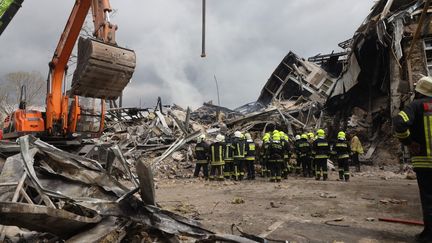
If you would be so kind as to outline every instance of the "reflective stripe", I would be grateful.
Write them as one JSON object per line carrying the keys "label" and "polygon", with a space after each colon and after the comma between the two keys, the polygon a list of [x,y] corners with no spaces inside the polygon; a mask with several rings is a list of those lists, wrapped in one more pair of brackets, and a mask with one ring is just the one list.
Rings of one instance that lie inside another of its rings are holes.
{"label": "reflective stripe", "polygon": [[424,114],[424,126],[425,140],[426,144],[425,144],[427,152],[427,155],[428,157],[431,156],[431,150],[432,152],[431,145],[431,136],[432,136],[431,132],[432,116]]}
{"label": "reflective stripe", "polygon": [[317,146],[320,147],[324,147],[328,146],[328,143],[318,143]]}
{"label": "reflective stripe", "polygon": [[404,122],[407,123],[409,120],[409,118],[407,114],[403,111],[401,111],[400,113],[399,111],[399,116],[401,116]]}
{"label": "reflective stripe", "polygon": [[199,151],[204,151],[204,148],[202,147],[196,147],[196,149],[194,150]]}
{"label": "reflective stripe", "polygon": [[329,157],[326,155],[316,155],[315,158],[318,159],[326,159]]}
{"label": "reflective stripe", "polygon": [[202,164],[206,164],[209,162],[206,160],[197,160],[197,162],[195,163]]}
{"label": "reflective stripe", "polygon": [[249,161],[254,161],[255,159],[255,157],[246,157],[246,160]]}
{"label": "reflective stripe", "polygon": [[214,165],[219,165],[224,163],[223,158],[222,154],[223,156],[222,146],[219,146],[219,157],[217,161],[216,162],[215,150],[215,146],[212,146],[211,149],[212,153],[212,157],[211,164]]}
{"label": "reflective stripe", "polygon": [[255,144],[251,143],[250,145],[249,143],[249,150],[251,151],[255,151],[256,149]]}
{"label": "reflective stripe", "polygon": [[349,158],[350,156],[348,154],[344,154],[337,157],[340,159]]}
{"label": "reflective stripe", "polygon": [[432,157],[428,156],[416,156],[412,158],[413,169],[414,168],[432,168]]}
{"label": "reflective stripe", "polygon": [[410,135],[410,130],[406,130],[405,132],[399,133],[395,132],[394,136],[397,138],[402,139],[408,138]]}
{"label": "reflective stripe", "polygon": [[337,142],[336,147],[347,147],[349,146],[345,143],[338,143]]}

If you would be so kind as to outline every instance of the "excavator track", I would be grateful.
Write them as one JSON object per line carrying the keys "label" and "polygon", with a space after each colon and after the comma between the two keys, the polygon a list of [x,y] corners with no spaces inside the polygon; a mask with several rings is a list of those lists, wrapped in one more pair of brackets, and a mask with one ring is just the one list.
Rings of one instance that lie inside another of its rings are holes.
{"label": "excavator track", "polygon": [[71,90],[73,95],[77,95],[87,97],[106,99],[116,99],[121,96],[122,92],[132,77],[136,66],[136,56],[134,51],[116,46],[107,44],[90,38],[80,38],[78,44],[78,56],[77,67],[74,73]]}

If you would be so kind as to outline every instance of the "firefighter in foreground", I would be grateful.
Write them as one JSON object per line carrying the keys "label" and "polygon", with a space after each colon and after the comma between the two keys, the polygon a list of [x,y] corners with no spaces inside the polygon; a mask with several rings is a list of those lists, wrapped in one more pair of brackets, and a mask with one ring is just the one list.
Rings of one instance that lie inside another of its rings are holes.
{"label": "firefighter in foreground", "polygon": [[210,149],[211,171],[210,180],[214,180],[216,179],[222,181],[224,180],[223,168],[225,164],[224,159],[224,150],[225,146],[224,142],[225,138],[222,134],[218,134],[216,138],[216,142],[211,145]]}
{"label": "firefighter in foreground", "polygon": [[194,173],[194,177],[198,177],[202,167],[204,178],[208,180],[209,173],[208,173],[209,153],[209,147],[207,143],[205,141],[205,135],[200,135],[197,140],[197,144],[195,148],[195,154],[196,164]]}
{"label": "firefighter in foreground", "polygon": [[349,167],[350,149],[349,145],[346,139],[346,135],[345,132],[341,131],[338,134],[338,139],[335,145],[334,146],[334,150],[337,158],[339,173],[339,178],[340,180],[348,182],[349,180],[350,173],[349,172]]}
{"label": "firefighter in foreground", "polygon": [[256,146],[254,142],[250,133],[246,133],[245,136],[246,140],[245,153],[245,158],[247,170],[247,179],[250,180],[255,180],[255,160],[256,150]]}
{"label": "firefighter in foreground", "polygon": [[317,139],[314,141],[313,146],[314,160],[315,166],[316,180],[320,180],[320,179],[322,175],[325,182],[328,178],[328,172],[327,161],[329,157],[330,153],[330,147],[328,142],[325,137],[325,131],[321,129],[320,128],[317,132]]}
{"label": "firefighter in foreground", "polygon": [[432,77],[423,77],[418,81],[415,89],[416,93],[415,100],[404,108],[393,120],[395,135],[404,145],[409,147],[412,158],[412,162],[413,168],[417,175],[418,184],[423,213],[424,227],[423,232],[416,236],[417,242],[432,242],[432,154]]}

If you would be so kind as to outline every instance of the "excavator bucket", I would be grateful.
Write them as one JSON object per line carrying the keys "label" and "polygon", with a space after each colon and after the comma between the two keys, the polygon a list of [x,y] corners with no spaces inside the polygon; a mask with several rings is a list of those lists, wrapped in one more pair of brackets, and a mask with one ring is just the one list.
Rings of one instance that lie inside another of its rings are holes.
{"label": "excavator bucket", "polygon": [[134,51],[116,46],[111,45],[89,38],[80,38],[78,44],[78,54],[77,67],[74,73],[71,90],[73,95],[77,95],[87,97],[106,99],[116,99],[121,96],[122,92],[131,79],[135,69],[136,63],[136,56]]}

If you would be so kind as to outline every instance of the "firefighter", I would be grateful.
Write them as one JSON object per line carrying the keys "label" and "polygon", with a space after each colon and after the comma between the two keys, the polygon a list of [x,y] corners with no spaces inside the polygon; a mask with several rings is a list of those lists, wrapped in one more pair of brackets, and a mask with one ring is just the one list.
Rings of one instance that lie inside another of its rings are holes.
{"label": "firefighter", "polygon": [[247,179],[250,180],[255,180],[255,166],[256,146],[254,142],[250,133],[246,133],[245,136],[246,141],[245,152],[245,158],[247,170]]}
{"label": "firefighter", "polygon": [[235,180],[243,180],[244,174],[244,168],[245,148],[245,142],[242,138],[243,135],[240,131],[236,131],[234,134],[235,137],[233,142],[234,152],[233,150],[234,164],[234,176]]}
{"label": "firefighter", "polygon": [[[298,159],[297,158],[296,163],[294,167],[294,172],[297,176],[298,175],[300,174],[302,169],[301,161],[302,160]],[[297,142],[300,141],[301,137],[300,135],[296,135],[295,145],[297,146]]]}
{"label": "firefighter", "polygon": [[312,148],[310,143],[309,143],[307,134],[302,134],[298,140],[296,142],[297,159],[298,161],[301,165],[303,172],[303,176],[306,177],[312,177],[313,175],[312,163],[311,159],[312,153]]}
{"label": "firefighter", "polygon": [[275,182],[280,182],[282,177],[281,176],[281,172],[283,161],[283,147],[279,133],[279,131],[275,131],[277,132],[273,132],[272,139],[272,140],[269,146],[269,162],[271,170],[271,177],[270,181]]}
{"label": "firefighter", "polygon": [[198,137],[197,142],[195,149],[195,154],[196,164],[194,173],[194,177],[198,177],[202,167],[204,178],[208,179],[209,176],[208,172],[209,156],[209,147],[207,143],[205,141],[205,135],[203,134]]}
{"label": "firefighter", "polygon": [[323,129],[319,129],[317,132],[317,139],[314,141],[313,146],[314,160],[315,166],[316,180],[320,180],[320,179],[322,175],[325,182],[328,178],[328,172],[327,161],[329,157],[330,153],[330,147],[325,137],[325,133]]}
{"label": "firefighter", "polygon": [[265,133],[263,137],[263,142],[261,150],[261,154],[262,162],[261,160],[262,172],[261,170],[262,177],[268,177],[270,172],[270,168],[268,164],[268,162],[269,158],[268,153],[271,137],[270,133]]}
{"label": "firefighter", "polygon": [[289,139],[287,135],[282,131],[279,134],[281,138],[281,141],[283,149],[283,154],[282,171],[282,176],[284,179],[288,179],[288,174],[290,169],[290,165],[289,164],[291,152],[290,150]]}
{"label": "firefighter", "polygon": [[354,135],[351,140],[351,147],[353,164],[356,166],[356,172],[360,172],[360,166],[359,155],[364,153],[364,151],[361,143],[358,137]]}
{"label": "firefighter", "polygon": [[222,181],[224,180],[223,168],[225,163],[224,160],[224,150],[225,146],[224,141],[225,139],[223,135],[219,134],[218,134],[216,138],[216,142],[211,145],[210,148],[210,153],[211,171],[210,180],[214,180],[216,179]]}
{"label": "firefighter", "polygon": [[350,148],[346,139],[346,135],[344,131],[340,131],[337,137],[337,141],[334,146],[334,150],[336,154],[338,165],[339,174],[339,178],[340,180],[348,182],[350,177],[349,168]]}
{"label": "firefighter", "polygon": [[415,98],[413,102],[406,106],[393,120],[395,136],[401,141],[403,145],[408,146],[412,158],[411,159],[414,171],[416,172],[423,214],[424,228],[423,232],[416,236],[417,242],[432,242],[432,153],[432,77],[424,77],[417,81]]}
{"label": "firefighter", "polygon": [[[308,132],[310,133],[307,133],[309,143],[313,146],[314,141],[316,138],[313,132]],[[315,163],[314,156],[311,152],[311,158],[310,158],[312,166],[313,174],[315,175],[316,173],[315,168],[316,170],[316,165]]]}
{"label": "firefighter", "polygon": [[226,139],[225,144],[225,155],[224,175],[225,179],[229,179],[233,178],[234,174],[234,163],[233,150],[234,152],[233,140],[232,136],[228,136]]}

